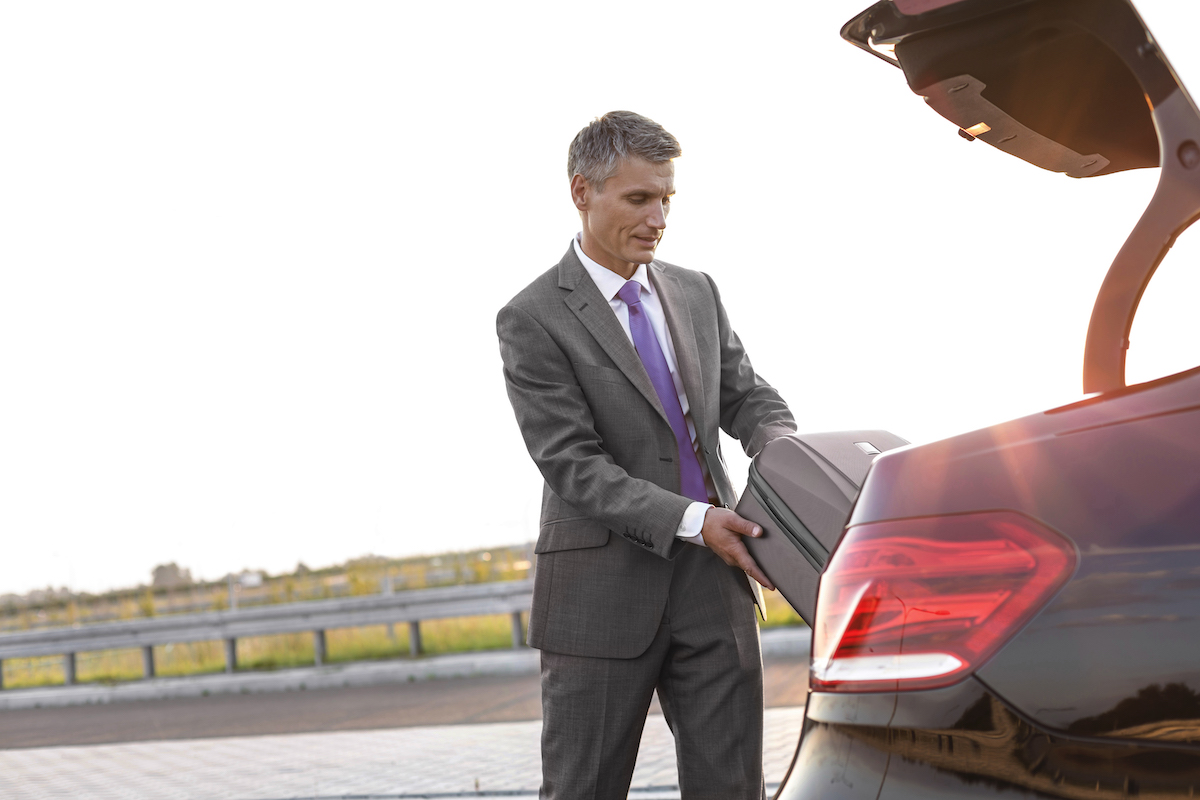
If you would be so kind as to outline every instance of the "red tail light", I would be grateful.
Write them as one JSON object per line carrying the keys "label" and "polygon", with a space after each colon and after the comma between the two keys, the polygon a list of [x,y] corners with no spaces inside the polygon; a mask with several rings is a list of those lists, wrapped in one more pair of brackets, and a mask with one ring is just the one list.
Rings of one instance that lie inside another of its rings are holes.
{"label": "red tail light", "polygon": [[811,688],[820,691],[860,692],[934,688],[955,683],[979,667],[1035,614],[1073,574],[1077,554],[1071,541],[1019,513],[999,511],[862,524],[848,530],[821,578],[814,629]]}

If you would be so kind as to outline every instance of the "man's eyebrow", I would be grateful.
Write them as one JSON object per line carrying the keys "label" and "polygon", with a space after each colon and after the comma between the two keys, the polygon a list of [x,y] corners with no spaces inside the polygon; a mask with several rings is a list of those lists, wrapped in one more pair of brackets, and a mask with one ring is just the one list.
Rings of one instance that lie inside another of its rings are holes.
{"label": "man's eyebrow", "polygon": [[[651,189],[641,188],[635,188],[630,190],[623,195],[624,197],[647,196],[660,196],[659,192]],[[672,190],[661,196],[670,197],[675,195],[676,191],[672,188]]]}

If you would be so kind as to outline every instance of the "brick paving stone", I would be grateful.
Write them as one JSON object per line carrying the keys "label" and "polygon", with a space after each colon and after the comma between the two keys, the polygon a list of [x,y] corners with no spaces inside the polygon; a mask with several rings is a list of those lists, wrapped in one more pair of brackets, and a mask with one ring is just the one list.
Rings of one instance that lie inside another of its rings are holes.
{"label": "brick paving stone", "polygon": [[[45,800],[51,798],[134,800],[299,800],[303,798],[392,798],[451,795],[535,797],[540,778],[540,722],[513,722],[392,729],[161,741],[0,751],[0,800]],[[650,715],[645,729],[630,795],[638,800],[678,797],[673,738],[661,715]],[[767,709],[764,765],[769,787],[779,783],[789,764],[802,721],[803,707]]]}

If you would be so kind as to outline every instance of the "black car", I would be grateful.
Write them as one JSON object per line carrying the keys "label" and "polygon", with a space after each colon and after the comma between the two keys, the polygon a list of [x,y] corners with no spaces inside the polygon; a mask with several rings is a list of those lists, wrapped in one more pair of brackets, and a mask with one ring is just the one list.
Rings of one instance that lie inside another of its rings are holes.
{"label": "black car", "polygon": [[[1094,306],[1083,359],[1085,400],[937,443],[885,452],[871,466],[835,548],[805,556],[821,574],[816,596],[809,700],[799,747],[776,798],[1107,797],[1193,797],[1200,793],[1200,368],[1127,387],[1124,368],[1129,333],[1140,298],[1171,244],[1200,214],[1200,113],[1128,0],[884,0],[846,23],[842,37],[902,70],[911,89],[970,138],[993,146],[1038,166],[1083,179],[1146,166],[1162,168],[1157,192],[1108,271]],[[781,502],[759,492],[763,506]]]}

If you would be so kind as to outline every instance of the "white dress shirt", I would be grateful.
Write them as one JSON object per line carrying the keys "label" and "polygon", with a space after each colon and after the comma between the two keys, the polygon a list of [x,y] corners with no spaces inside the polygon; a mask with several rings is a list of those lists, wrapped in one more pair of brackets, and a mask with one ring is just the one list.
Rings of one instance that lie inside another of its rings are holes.
{"label": "white dress shirt", "polygon": [[[647,266],[643,264],[638,266],[632,279],[641,285],[641,302],[667,362],[683,413],[693,448],[704,475],[706,488],[712,493],[712,481],[697,448],[697,437],[687,397],[678,368],[673,344],[661,302],[648,276]],[[608,301],[627,337],[633,342],[629,321],[628,305],[616,295],[626,283],[626,279],[597,263],[585,254],[581,245],[581,234],[577,234],[574,241],[576,255],[601,293]],[[686,510],[676,531],[676,536],[701,545],[705,544],[701,532],[705,515],[711,504],[694,501]]]}

